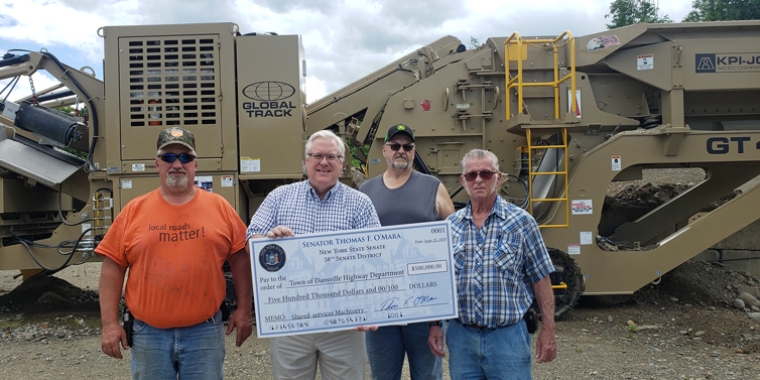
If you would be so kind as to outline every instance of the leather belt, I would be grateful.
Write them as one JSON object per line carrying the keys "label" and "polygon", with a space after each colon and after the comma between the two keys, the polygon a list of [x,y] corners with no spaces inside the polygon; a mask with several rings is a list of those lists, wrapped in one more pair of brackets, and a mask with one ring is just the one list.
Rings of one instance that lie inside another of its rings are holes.
{"label": "leather belt", "polygon": [[486,326],[471,324],[466,324],[462,323],[458,318],[456,322],[463,326],[472,328],[480,332],[488,330],[495,330],[499,327],[495,328],[490,328]]}

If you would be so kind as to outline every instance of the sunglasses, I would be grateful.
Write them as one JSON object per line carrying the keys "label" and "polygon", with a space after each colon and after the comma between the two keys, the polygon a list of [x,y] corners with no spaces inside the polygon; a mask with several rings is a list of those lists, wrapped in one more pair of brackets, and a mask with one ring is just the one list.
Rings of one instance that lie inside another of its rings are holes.
{"label": "sunglasses", "polygon": [[393,151],[398,151],[402,146],[404,150],[403,151],[408,152],[414,149],[416,145],[412,144],[405,144],[393,143],[384,144],[387,146]]}
{"label": "sunglasses", "polygon": [[181,164],[186,164],[195,160],[196,156],[186,153],[177,154],[171,153],[165,153],[157,156],[163,161],[169,163],[174,163],[178,158]]}
{"label": "sunglasses", "polygon": [[467,181],[475,181],[478,176],[479,176],[484,180],[489,180],[498,172],[487,171],[483,170],[485,171],[476,172],[478,171],[470,172],[466,173],[463,175]]}

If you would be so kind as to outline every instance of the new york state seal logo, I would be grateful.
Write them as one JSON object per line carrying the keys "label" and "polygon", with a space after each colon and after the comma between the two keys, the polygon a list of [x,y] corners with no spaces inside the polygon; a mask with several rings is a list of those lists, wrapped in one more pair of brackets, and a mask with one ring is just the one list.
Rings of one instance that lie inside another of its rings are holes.
{"label": "new york state seal logo", "polygon": [[265,246],[260,250],[259,255],[259,262],[262,268],[270,272],[276,272],[283,268],[286,261],[286,254],[283,248],[276,244],[270,244]]}

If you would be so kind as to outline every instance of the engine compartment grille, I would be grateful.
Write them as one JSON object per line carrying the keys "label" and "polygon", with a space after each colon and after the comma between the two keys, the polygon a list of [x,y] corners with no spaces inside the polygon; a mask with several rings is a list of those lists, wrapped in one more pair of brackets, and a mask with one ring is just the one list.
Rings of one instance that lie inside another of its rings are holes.
{"label": "engine compartment grille", "polygon": [[128,50],[120,55],[122,70],[122,81],[121,96],[123,109],[128,109],[127,124],[133,127],[156,126],[166,127],[176,125],[218,125],[219,92],[219,64],[217,47],[219,42],[217,36],[208,36],[154,37],[122,41]]}

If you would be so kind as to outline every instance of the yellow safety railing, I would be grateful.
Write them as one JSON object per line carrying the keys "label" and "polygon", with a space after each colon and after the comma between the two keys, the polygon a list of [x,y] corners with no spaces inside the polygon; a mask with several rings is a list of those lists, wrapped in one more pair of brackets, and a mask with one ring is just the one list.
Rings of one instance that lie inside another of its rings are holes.
{"label": "yellow safety railing", "polygon": [[[576,70],[575,39],[568,30],[553,39],[535,39],[525,40],[515,31],[505,42],[505,53],[506,57],[505,68],[507,95],[512,88],[517,88],[517,105],[518,109],[517,113],[523,113],[524,106],[523,99],[524,87],[554,87],[554,119],[560,119],[559,85],[568,80],[570,81],[571,112],[575,114],[577,109],[576,98]],[[553,51],[553,82],[531,82],[525,83],[523,79],[523,61],[527,59],[527,45],[549,45]],[[569,73],[561,78],[559,76],[559,48],[566,44],[570,46],[568,54],[570,59]],[[517,72],[515,76],[511,77],[509,66],[510,61],[517,61]],[[510,101],[506,101],[506,120],[511,118]]]}

